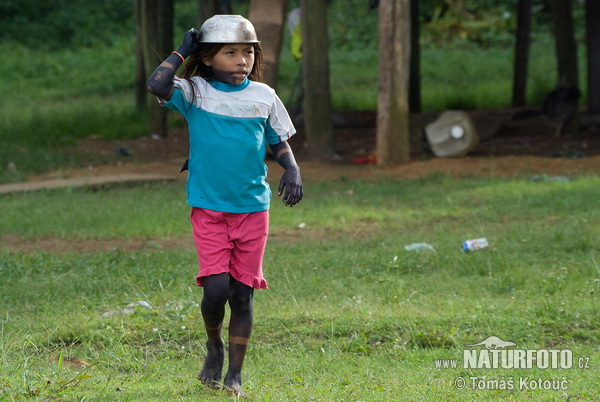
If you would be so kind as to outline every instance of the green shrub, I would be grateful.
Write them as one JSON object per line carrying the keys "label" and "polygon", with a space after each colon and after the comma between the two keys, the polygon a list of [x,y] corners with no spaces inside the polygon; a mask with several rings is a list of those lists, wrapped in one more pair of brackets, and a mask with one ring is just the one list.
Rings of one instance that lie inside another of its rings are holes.
{"label": "green shrub", "polygon": [[133,2],[118,0],[91,1],[83,0],[21,0],[17,2],[9,0],[1,0],[0,5],[0,41],[15,41],[23,45],[37,49],[46,50],[53,50],[68,47],[77,47],[108,43],[124,33],[134,31],[133,18]]}

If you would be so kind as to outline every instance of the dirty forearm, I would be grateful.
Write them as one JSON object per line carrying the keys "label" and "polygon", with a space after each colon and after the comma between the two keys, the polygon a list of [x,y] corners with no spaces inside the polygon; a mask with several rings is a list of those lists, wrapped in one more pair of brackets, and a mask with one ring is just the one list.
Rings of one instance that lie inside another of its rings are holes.
{"label": "dirty forearm", "polygon": [[290,168],[299,169],[292,151],[291,148],[287,142],[283,142],[275,145],[271,145],[271,149],[278,164],[287,170]]}
{"label": "dirty forearm", "polygon": [[174,88],[173,83],[173,79],[178,68],[183,62],[182,58],[177,54],[171,54],[165,61],[158,66],[149,79],[146,84],[147,90],[151,93],[162,99],[168,100],[171,98]]}
{"label": "dirty forearm", "polygon": [[177,70],[187,57],[195,53],[199,50],[199,33],[196,29],[192,28],[184,34],[183,43],[165,60],[161,63],[148,80],[146,86],[147,90],[158,97],[167,101],[171,99],[174,89],[173,79]]}

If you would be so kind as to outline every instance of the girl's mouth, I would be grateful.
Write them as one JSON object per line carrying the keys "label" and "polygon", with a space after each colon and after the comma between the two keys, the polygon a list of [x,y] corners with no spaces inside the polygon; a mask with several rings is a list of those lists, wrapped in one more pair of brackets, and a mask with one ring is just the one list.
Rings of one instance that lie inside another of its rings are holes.
{"label": "girl's mouth", "polygon": [[226,71],[218,70],[213,68],[213,74],[216,79],[233,85],[238,85],[242,83],[247,77],[249,73],[245,70],[231,71]]}

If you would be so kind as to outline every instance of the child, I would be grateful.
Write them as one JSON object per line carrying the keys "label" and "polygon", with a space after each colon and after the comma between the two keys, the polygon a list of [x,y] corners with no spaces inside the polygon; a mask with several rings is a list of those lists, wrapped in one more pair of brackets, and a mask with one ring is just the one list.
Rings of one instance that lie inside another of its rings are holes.
{"label": "child", "polygon": [[[216,389],[220,387],[225,350],[221,330],[227,301],[231,310],[229,330],[229,367],[223,382],[224,388],[243,398],[241,371],[253,325],[253,290],[268,287],[262,273],[262,262],[268,231],[268,212],[271,192],[265,180],[267,169],[264,163],[267,143],[270,147],[276,160],[285,169],[277,190],[286,206],[294,206],[302,199],[303,193],[300,171],[287,140],[296,132],[291,120],[273,89],[261,83],[262,51],[254,29],[250,22],[241,16],[217,15],[205,21],[199,32],[193,28],[185,34],[182,45],[157,68],[146,84],[148,91],[157,96],[161,104],[183,114],[188,122],[190,145],[189,159],[184,167],[189,169],[187,194],[200,269],[196,282],[205,289],[201,309],[208,338],[206,359],[198,377],[201,382]],[[180,78],[175,76],[176,70],[188,58]]]}

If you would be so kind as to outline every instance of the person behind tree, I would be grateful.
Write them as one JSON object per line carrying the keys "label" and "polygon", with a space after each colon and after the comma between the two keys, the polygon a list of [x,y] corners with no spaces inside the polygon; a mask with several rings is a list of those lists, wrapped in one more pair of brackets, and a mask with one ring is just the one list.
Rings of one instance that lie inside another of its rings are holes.
{"label": "person behind tree", "polygon": [[[302,200],[303,192],[300,170],[287,141],[296,131],[284,106],[272,88],[260,82],[262,69],[262,51],[254,28],[248,19],[233,15],[216,15],[205,22],[199,31],[192,29],[185,33],[182,44],[155,70],[147,83],[147,90],[158,97],[161,104],[182,114],[188,122],[190,147],[188,162],[187,200],[191,208],[191,220],[200,268],[196,283],[204,289],[201,309],[207,335],[207,354],[198,378],[201,382],[216,389],[220,389],[225,355],[225,345],[221,334],[226,302],[231,310],[228,347],[229,365],[223,381],[224,388],[239,396],[243,396],[241,371],[253,326],[253,289],[267,289],[267,283],[263,276],[262,262],[267,239],[271,192],[266,180],[267,169],[264,160],[268,144],[276,160],[285,170],[279,183],[278,192],[286,206],[292,207]],[[176,76],[176,71],[186,61],[181,76]]]}

